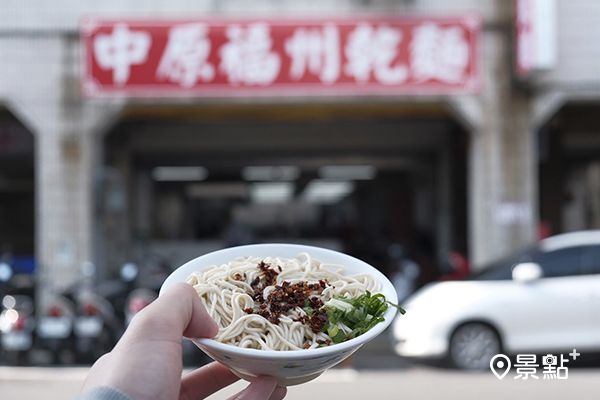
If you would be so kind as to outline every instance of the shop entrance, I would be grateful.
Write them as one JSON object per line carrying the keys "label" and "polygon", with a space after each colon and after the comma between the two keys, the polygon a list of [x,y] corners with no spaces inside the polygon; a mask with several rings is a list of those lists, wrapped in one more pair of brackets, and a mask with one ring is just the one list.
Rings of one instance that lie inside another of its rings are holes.
{"label": "shop entrance", "polygon": [[35,267],[35,234],[34,223],[35,219],[34,174],[34,136],[8,110],[0,108],[0,260],[9,264],[15,274],[31,274]]}
{"label": "shop entrance", "polygon": [[541,236],[586,229],[600,229],[600,134],[600,103],[587,103],[569,103],[558,112],[540,132],[540,190]]}
{"label": "shop entrance", "polygon": [[440,106],[416,107],[384,105],[313,106],[286,105],[219,107],[148,107],[131,109],[124,119],[105,139],[105,167],[118,171],[127,195],[127,218],[117,218],[115,232],[127,232],[129,247],[119,256],[134,258],[145,252],[157,253],[175,267],[193,257],[222,247],[261,242],[287,242],[304,243],[341,250],[371,263],[390,275],[399,259],[407,257],[417,262],[422,269],[421,282],[436,280],[444,271],[443,260],[452,249],[466,255],[466,135]]}

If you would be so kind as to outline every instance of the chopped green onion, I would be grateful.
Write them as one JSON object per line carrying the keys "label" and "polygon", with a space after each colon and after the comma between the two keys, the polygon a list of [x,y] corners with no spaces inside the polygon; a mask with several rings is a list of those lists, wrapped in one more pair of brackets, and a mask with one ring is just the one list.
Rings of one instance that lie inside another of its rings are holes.
{"label": "chopped green onion", "polygon": [[[386,300],[384,295],[380,293],[373,295],[367,290],[366,293],[355,298],[349,298],[341,296],[335,296],[325,303],[323,307],[330,322],[323,327],[322,331],[327,333],[331,338],[334,343],[339,343],[363,334],[384,320],[383,315],[390,305],[398,309],[404,315],[406,311],[400,306]],[[310,315],[308,309],[306,314]]]}
{"label": "chopped green onion", "polygon": [[387,301],[386,301],[388,304],[398,309],[401,314],[404,315],[406,312],[407,311],[400,306],[391,302]]}
{"label": "chopped green onion", "polygon": [[337,297],[339,298],[333,297],[335,298],[330,299],[328,303],[326,305],[329,307],[334,307],[341,310],[345,312],[351,312],[353,308],[352,304],[347,303],[346,301],[342,301],[343,297],[341,298]]}
{"label": "chopped green onion", "polygon": [[329,330],[328,328],[328,335],[331,337],[336,336],[339,331],[339,329],[337,325],[333,325]]}

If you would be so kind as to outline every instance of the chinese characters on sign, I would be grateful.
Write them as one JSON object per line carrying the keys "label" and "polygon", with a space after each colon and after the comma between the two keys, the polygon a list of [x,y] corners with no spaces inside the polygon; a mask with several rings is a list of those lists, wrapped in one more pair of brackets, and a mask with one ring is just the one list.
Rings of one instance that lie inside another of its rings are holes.
{"label": "chinese characters on sign", "polygon": [[[542,362],[543,368],[542,373],[543,379],[568,379],[568,368],[564,364],[570,361],[560,353],[560,364],[558,357],[551,354],[548,354],[542,357]],[[515,366],[517,375],[513,379],[519,379],[526,380],[530,378],[535,379],[539,379],[537,372],[538,365],[536,354],[517,354]],[[497,354],[490,360],[490,368],[494,374],[501,381],[511,368],[510,358],[503,354]],[[580,354],[574,348],[573,352],[568,354],[574,361]]]}
{"label": "chinese characters on sign", "polygon": [[165,49],[161,57],[156,73],[156,80],[168,80],[179,84],[183,87],[193,87],[198,81],[207,82],[211,81],[215,75],[215,67],[208,62],[211,48],[211,42],[207,36],[208,32],[208,27],[203,24],[188,24],[177,26],[169,30],[167,42]]}
{"label": "chinese characters on sign", "polygon": [[337,20],[279,21],[270,20],[126,21],[85,20],[81,27],[84,63],[82,85],[83,94],[89,97],[117,95],[122,96],[200,96],[364,94],[368,95],[472,93],[478,91],[480,84],[479,52],[480,20],[473,16],[462,18],[431,18],[415,19],[387,18],[368,18],[352,20]]}
{"label": "chinese characters on sign", "polygon": [[513,0],[515,13],[514,18],[515,72],[518,78],[525,78],[534,71],[552,69],[557,63],[557,5],[556,0]]}
{"label": "chinese characters on sign", "polygon": [[131,32],[126,24],[116,24],[113,30],[112,34],[99,34],[93,42],[93,49],[99,67],[106,70],[111,70],[113,83],[117,86],[121,86],[127,83],[130,77],[131,66],[146,63],[152,39],[147,32],[141,31]]}

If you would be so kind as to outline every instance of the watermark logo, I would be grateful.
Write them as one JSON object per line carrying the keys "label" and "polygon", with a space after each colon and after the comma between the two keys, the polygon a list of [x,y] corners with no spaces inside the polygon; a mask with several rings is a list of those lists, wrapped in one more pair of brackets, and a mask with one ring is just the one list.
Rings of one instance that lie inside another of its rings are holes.
{"label": "watermark logo", "polygon": [[490,363],[490,367],[492,371],[499,380],[502,380],[509,371],[511,367],[511,361],[506,355],[502,354],[497,354],[491,359]]}
{"label": "watermark logo", "polygon": [[[548,354],[542,357],[542,361],[543,369],[542,373],[543,379],[568,379],[568,369],[564,364],[571,361],[562,354],[560,354],[560,367],[557,355]],[[537,362],[537,356],[534,354],[517,354],[515,366],[517,374],[513,379],[521,379],[526,380],[530,378],[535,379],[539,379],[536,369],[540,366]],[[490,360],[490,369],[499,380],[503,379],[511,369],[511,362],[508,356],[501,354],[497,354]],[[573,348],[573,352],[568,354],[574,361],[580,354]]]}

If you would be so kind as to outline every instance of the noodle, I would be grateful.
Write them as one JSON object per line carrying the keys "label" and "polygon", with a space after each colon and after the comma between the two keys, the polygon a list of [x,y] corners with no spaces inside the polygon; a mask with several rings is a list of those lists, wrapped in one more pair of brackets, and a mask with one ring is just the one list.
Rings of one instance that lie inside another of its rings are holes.
{"label": "noodle", "polygon": [[[262,282],[261,293],[264,299],[287,283],[301,285],[305,282],[311,287],[320,288],[312,293],[325,302],[335,296],[357,297],[367,291],[378,292],[379,284],[372,275],[364,274],[345,276],[343,266],[324,264],[304,252],[293,259],[275,258],[242,257],[219,267],[213,265],[200,272],[193,272],[186,281],[194,286],[202,302],[220,328],[215,340],[240,347],[268,350],[297,350],[317,347],[321,343],[331,340],[325,332],[314,332],[310,325],[302,322],[300,317],[307,315],[301,307],[295,307],[276,316],[267,317],[259,314],[265,312],[266,306],[258,304],[252,296],[256,293],[258,282]],[[265,275],[265,267],[275,279],[269,282],[269,274]]]}

